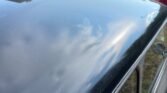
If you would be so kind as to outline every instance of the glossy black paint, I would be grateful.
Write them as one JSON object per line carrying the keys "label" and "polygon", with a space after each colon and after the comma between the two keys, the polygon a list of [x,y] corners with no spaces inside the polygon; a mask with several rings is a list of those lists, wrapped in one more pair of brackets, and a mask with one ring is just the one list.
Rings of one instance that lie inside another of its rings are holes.
{"label": "glossy black paint", "polygon": [[11,1],[19,3],[26,2],[30,2],[32,0],[9,0],[7,1]]}
{"label": "glossy black paint", "polygon": [[[130,56],[125,57],[119,61],[119,64],[112,68],[113,69],[109,71],[107,76],[103,79],[102,78],[100,82],[99,80],[99,83],[95,86],[98,86],[103,87],[103,92],[107,93],[111,93],[111,88],[114,88],[118,83],[121,79],[122,77],[132,65],[136,60],[137,57],[138,59],[138,57],[142,52],[148,44],[149,42],[153,37],[159,29],[160,27],[163,23],[166,17],[167,13],[166,8],[162,8],[160,9],[161,13],[157,14],[159,15],[154,19],[154,23],[153,21],[148,28],[147,28],[145,33],[131,45],[134,45],[130,47],[129,48],[126,52],[127,53],[125,54]],[[115,73],[115,79],[111,80],[109,77],[111,73]],[[100,88],[97,87],[95,87],[93,90],[94,93],[100,93],[99,90],[97,90]],[[106,81],[106,85],[107,84],[106,86],[102,85],[101,86],[101,82],[105,82],[103,81]],[[107,82],[110,81],[111,82],[108,86]],[[107,78],[110,79],[110,80],[107,81],[106,80],[106,78]],[[119,69],[119,72],[122,72],[120,73],[114,71],[118,71]],[[97,89],[95,88],[99,88],[98,89]],[[125,63],[126,62],[128,63]]]}
{"label": "glossy black paint", "polygon": [[90,0],[73,0],[69,1],[61,0],[33,0],[29,2],[16,3],[11,1],[17,1],[19,0],[5,1],[1,0],[0,3],[0,73],[0,93],[83,93],[90,92],[95,93],[108,92],[112,91],[129,68],[135,61],[163,23],[166,17],[167,13],[166,7],[160,5],[147,0]]}

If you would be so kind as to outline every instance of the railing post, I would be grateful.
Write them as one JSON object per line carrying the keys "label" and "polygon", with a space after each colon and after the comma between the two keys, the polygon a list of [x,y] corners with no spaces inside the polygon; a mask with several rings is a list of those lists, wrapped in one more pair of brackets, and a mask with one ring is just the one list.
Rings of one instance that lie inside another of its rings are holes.
{"label": "railing post", "polygon": [[145,58],[146,57],[143,57],[136,69],[137,75],[137,93],[142,93],[142,87],[143,75],[143,71],[144,67],[143,69]]}

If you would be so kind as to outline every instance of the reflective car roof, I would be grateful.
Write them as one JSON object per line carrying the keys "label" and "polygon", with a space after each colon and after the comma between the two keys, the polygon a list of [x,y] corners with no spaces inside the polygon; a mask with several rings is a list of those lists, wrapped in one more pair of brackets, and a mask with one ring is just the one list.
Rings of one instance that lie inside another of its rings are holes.
{"label": "reflective car roof", "polygon": [[98,93],[112,91],[119,82],[128,69],[135,61],[148,43],[155,34],[158,29],[163,22],[166,16],[166,9],[158,4],[152,2],[148,0],[70,0],[8,0],[1,0],[0,3],[0,93],[82,93],[91,92]]}

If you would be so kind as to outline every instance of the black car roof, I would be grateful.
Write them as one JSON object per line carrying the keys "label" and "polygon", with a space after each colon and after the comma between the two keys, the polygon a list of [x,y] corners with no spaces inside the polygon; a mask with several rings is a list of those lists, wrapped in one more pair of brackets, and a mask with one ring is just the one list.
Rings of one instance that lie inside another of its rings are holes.
{"label": "black car roof", "polygon": [[0,2],[0,93],[82,93],[91,92],[98,93],[110,91],[114,89],[121,79],[136,60],[150,41],[164,21],[166,17],[166,8],[148,0],[70,0],[32,0],[28,2],[22,2],[18,3],[13,0],[8,1],[2,0]]}

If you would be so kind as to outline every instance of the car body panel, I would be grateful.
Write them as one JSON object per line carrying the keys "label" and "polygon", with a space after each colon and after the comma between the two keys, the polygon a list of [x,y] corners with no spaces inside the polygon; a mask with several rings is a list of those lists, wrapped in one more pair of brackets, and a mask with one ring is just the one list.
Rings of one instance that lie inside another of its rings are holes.
{"label": "car body panel", "polygon": [[0,93],[81,93],[92,92],[96,93],[107,92],[111,92],[139,56],[149,42],[156,33],[164,21],[167,15],[165,7],[153,2],[146,0],[79,0],[73,0],[69,1],[61,0],[30,0],[22,3],[18,0],[19,3],[10,1],[1,0],[0,3],[0,73]]}

